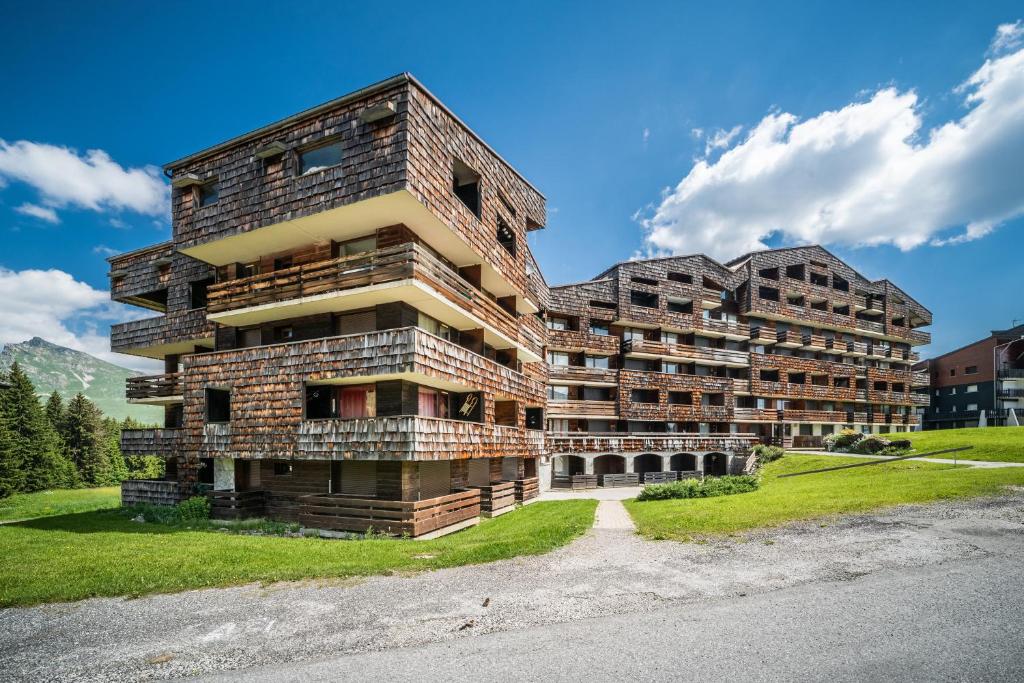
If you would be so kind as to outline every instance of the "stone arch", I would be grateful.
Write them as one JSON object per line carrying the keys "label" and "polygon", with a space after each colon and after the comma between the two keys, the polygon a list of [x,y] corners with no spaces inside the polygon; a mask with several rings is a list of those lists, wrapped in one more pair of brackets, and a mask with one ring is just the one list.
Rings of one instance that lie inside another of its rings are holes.
{"label": "stone arch", "polygon": [[678,453],[671,456],[670,463],[670,471],[694,471],[698,470],[698,459],[696,455],[688,453]]}
{"label": "stone arch", "polygon": [[558,476],[569,476],[585,473],[585,461],[583,457],[572,455],[557,455],[552,460],[553,465],[552,472]]}
{"label": "stone arch", "polygon": [[661,472],[663,467],[662,456],[651,453],[646,453],[635,456],[634,461],[634,472],[641,475],[651,472]]}
{"label": "stone arch", "polygon": [[594,474],[598,475],[613,474],[623,474],[626,470],[626,462],[623,456],[616,454],[606,454],[595,457],[594,461]]}
{"label": "stone arch", "polygon": [[721,476],[727,474],[728,455],[718,452],[704,454],[704,474],[708,476]]}

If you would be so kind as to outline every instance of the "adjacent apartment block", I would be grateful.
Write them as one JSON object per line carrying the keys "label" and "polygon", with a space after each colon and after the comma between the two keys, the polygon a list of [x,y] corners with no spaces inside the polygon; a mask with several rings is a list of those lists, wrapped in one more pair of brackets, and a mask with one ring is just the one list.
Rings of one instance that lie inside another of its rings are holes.
{"label": "adjacent apartment block", "polygon": [[701,255],[620,263],[591,281],[548,289],[530,251],[526,236],[546,224],[545,199],[535,188],[410,75],[402,74],[171,163],[173,239],[110,259],[112,299],[152,310],[155,316],[113,326],[112,350],[160,360],[163,374],[128,379],[128,400],[164,407],[164,425],[122,433],[124,453],[166,457],[165,480],[124,482],[124,502],[172,503],[204,490],[217,516],[263,516],[336,531],[376,530],[420,536],[458,528],[536,497],[540,486],[637,483],[675,479],[681,472],[717,474],[742,469],[758,440],[810,447],[843,425],[867,431],[903,431],[917,424],[911,408],[921,400],[911,389],[928,378],[910,371],[914,345],[927,343],[931,314],[890,282],[866,280],[821,247],[755,252],[724,265]]}
{"label": "adjacent apartment block", "polygon": [[[846,427],[874,433],[906,431],[920,425],[912,407],[928,401],[927,394],[913,391],[927,385],[927,376],[910,369],[919,357],[912,347],[930,342],[930,334],[918,329],[931,323],[931,313],[888,280],[869,281],[820,246],[758,251],[721,264],[705,256],[682,256],[619,263],[590,281],[551,288],[548,315],[548,449],[554,460],[555,475],[641,473],[695,471],[719,474],[736,469],[732,463],[747,438],[794,447],[821,447],[822,437]],[[685,443],[694,433],[708,442]],[[713,443],[725,434],[737,443]]]}
{"label": "adjacent apartment block", "polygon": [[163,375],[130,379],[127,390],[130,400],[165,406],[163,428],[125,431],[125,453],[167,455],[168,481],[128,484],[125,499],[171,502],[201,487],[212,491],[215,512],[227,515],[260,514],[326,529],[424,534],[472,520],[537,495],[537,459],[543,453],[545,391],[543,310],[547,295],[525,237],[546,224],[545,198],[417,81],[403,74],[166,165],[173,189],[173,240],[110,259],[112,299],[152,309],[157,315],[113,327],[112,350],[164,361]]}
{"label": "adjacent apartment block", "polygon": [[924,429],[933,429],[1024,424],[1024,324],[1009,329],[993,331],[986,337],[958,349],[921,363],[914,370],[928,374],[930,384],[931,404],[924,414]]}

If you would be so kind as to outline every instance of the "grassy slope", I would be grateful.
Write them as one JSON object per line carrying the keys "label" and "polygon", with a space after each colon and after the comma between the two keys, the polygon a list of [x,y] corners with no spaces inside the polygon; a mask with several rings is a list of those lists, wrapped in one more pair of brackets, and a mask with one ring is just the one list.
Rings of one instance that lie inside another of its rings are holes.
{"label": "grassy slope", "polygon": [[740,532],[760,527],[776,526],[787,522],[869,510],[904,503],[923,503],[942,499],[998,493],[1005,485],[1024,485],[1024,468],[968,468],[922,462],[906,461],[778,480],[779,474],[833,466],[864,460],[819,456],[789,455],[766,466],[761,489],[751,493],[706,499],[639,502],[627,500],[626,505],[642,534],[650,538],[684,540],[706,535]]}
{"label": "grassy slope", "polygon": [[[955,454],[958,458],[985,461],[1024,462],[1024,427],[993,427],[989,428],[972,428],[924,431],[889,435],[890,438],[909,439],[913,442],[915,450],[919,452],[926,452],[969,445],[974,446],[971,450]],[[938,458],[951,458],[953,455],[939,455]]]}
{"label": "grassy slope", "polygon": [[96,596],[126,596],[255,582],[346,577],[430,569],[485,562],[521,555],[544,553],[569,542],[592,526],[596,501],[578,500],[536,503],[468,530],[432,541],[381,539],[349,541],[235,535],[138,524],[112,512],[95,512],[49,518],[0,527],[0,606],[76,600]]}
{"label": "grassy slope", "polygon": [[59,515],[63,515],[119,507],[120,503],[120,487],[105,487],[100,488],[44,491],[27,494],[19,494],[0,500],[0,521],[20,520]]}

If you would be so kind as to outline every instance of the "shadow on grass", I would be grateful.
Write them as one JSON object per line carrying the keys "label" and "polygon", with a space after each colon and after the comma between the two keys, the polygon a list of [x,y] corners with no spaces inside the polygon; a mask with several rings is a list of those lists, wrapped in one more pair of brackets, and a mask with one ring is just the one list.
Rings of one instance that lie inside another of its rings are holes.
{"label": "shadow on grass", "polygon": [[117,509],[102,510],[43,517],[4,525],[0,528],[24,528],[42,531],[55,531],[84,534],[95,533],[121,533],[168,534],[184,532],[212,531],[204,528],[192,529],[149,522],[143,523],[133,521]]}

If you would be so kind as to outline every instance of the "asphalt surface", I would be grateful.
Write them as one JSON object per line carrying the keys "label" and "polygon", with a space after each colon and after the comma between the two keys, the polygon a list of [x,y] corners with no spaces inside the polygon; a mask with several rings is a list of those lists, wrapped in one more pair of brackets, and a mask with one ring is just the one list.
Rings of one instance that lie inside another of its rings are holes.
{"label": "asphalt surface", "polygon": [[195,591],[133,600],[109,599],[0,611],[0,680],[138,680],[206,676],[261,680],[433,680],[474,677],[495,680],[668,678],[996,680],[1024,680],[1024,609],[1024,491],[1002,498],[903,508],[883,513],[801,525],[700,544],[644,541],[631,532],[612,501],[603,502],[599,525],[571,545],[546,555],[406,576]]}

